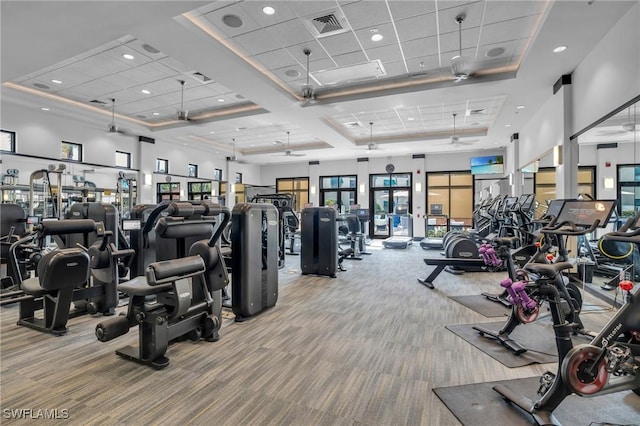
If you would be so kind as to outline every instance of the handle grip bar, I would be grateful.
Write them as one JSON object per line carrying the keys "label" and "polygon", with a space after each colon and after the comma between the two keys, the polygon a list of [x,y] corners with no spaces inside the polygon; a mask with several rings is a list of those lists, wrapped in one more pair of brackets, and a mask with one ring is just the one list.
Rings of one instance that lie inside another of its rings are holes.
{"label": "handle grip bar", "polygon": [[572,221],[564,221],[556,223],[555,220],[545,227],[541,228],[541,233],[564,235],[582,235],[587,234],[592,232],[599,226],[600,222],[599,219],[593,222],[590,227],[586,228],[582,228],[578,226]]}

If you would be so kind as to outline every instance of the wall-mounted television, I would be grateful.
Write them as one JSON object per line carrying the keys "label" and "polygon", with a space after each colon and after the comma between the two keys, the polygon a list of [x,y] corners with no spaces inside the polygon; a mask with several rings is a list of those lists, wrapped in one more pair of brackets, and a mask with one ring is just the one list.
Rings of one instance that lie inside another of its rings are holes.
{"label": "wall-mounted television", "polygon": [[494,156],[471,157],[470,162],[472,175],[483,174],[504,174],[504,157],[501,155],[492,155]]}
{"label": "wall-mounted television", "polygon": [[523,167],[521,170],[522,173],[537,173],[539,168],[540,160],[535,160],[535,161]]}

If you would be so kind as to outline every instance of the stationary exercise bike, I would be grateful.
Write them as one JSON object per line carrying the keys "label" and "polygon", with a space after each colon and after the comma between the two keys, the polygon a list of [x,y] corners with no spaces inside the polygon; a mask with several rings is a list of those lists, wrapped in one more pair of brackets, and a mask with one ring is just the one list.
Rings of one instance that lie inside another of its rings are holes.
{"label": "stationary exercise bike", "polygon": [[[563,320],[570,324],[572,333],[590,335],[585,329],[579,315],[582,305],[582,296],[578,287],[566,276],[560,272],[573,268],[572,264],[567,262],[568,256],[563,237],[571,235],[583,235],[594,231],[598,226],[605,225],[613,209],[613,202],[585,201],[565,201],[557,218],[560,224],[554,220],[540,230],[545,236],[546,243],[538,247],[538,252],[532,257],[533,261],[524,265],[523,269],[514,273],[513,261],[507,251],[506,256],[503,248],[499,253],[510,271],[510,278],[503,280],[500,284],[508,294],[512,311],[507,321],[498,332],[479,326],[472,327],[482,335],[494,339],[508,349],[515,355],[520,355],[528,350],[512,339],[510,335],[518,325],[532,322],[537,319],[544,302],[554,303],[548,290],[549,287],[554,287],[559,293]],[[548,246],[553,239],[558,248],[557,256],[551,256],[544,261]],[[577,218],[572,216],[577,210],[592,208],[595,213],[589,217],[584,216]],[[561,224],[572,219],[578,220],[579,225],[569,229]],[[517,281],[513,280],[512,275],[519,277]]]}
{"label": "stationary exercise bike", "polygon": [[[531,415],[538,425],[560,425],[553,412],[571,393],[586,397],[608,394],[625,390],[631,390],[640,396],[640,302],[637,291],[632,294],[633,284],[630,280],[621,279],[620,287],[626,294],[626,302],[589,344],[573,346],[570,336],[572,325],[564,319],[559,309],[561,301],[557,288],[551,287],[546,288],[552,298],[551,307],[559,359],[556,373],[547,372],[542,375],[538,392],[540,398],[535,402],[515,392],[506,385],[495,385],[493,389]],[[631,242],[640,248],[640,212],[618,231],[607,234],[605,238],[609,240]],[[559,225],[569,225],[565,222]]]}

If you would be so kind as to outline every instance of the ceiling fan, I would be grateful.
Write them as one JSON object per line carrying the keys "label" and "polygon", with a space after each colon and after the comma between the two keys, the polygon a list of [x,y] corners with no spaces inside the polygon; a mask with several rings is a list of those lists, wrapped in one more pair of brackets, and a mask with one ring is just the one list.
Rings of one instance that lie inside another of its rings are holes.
{"label": "ceiling fan", "polygon": [[373,122],[369,122],[370,128],[370,140],[366,147],[366,151],[365,151],[367,154],[372,153],[375,151],[380,151],[380,150],[379,146],[373,141],[372,133],[373,135]]}
{"label": "ceiling fan", "polygon": [[287,157],[299,157],[304,156],[307,154],[299,153],[295,153],[290,147],[290,133],[291,132],[287,131],[287,147],[284,151],[283,155]]}
{"label": "ceiling fan", "polygon": [[107,133],[112,134],[118,134],[129,135],[130,133],[126,130],[118,127],[115,123],[115,104],[116,100],[115,98],[111,98],[112,108],[112,118],[111,123],[108,124],[107,129]]}
{"label": "ceiling fan", "polygon": [[451,69],[452,77],[456,83],[467,79],[473,75],[471,69],[472,63],[471,59],[462,55],[462,24],[466,18],[466,14],[462,13],[455,17],[455,21],[458,25],[459,39],[459,54],[452,58]]}
{"label": "ceiling fan", "polygon": [[181,101],[180,108],[177,112],[177,119],[181,121],[189,121],[188,115],[189,111],[184,109],[184,90],[185,80],[178,80],[181,86]]}
{"label": "ceiling fan", "polygon": [[455,125],[457,113],[452,113],[453,119],[453,132],[448,142],[437,144],[435,145],[451,145],[456,147],[461,146],[471,145],[479,140],[477,139],[464,141],[460,140],[460,138],[456,133],[456,125]]}
{"label": "ceiling fan", "polygon": [[227,157],[226,158],[227,162],[235,162],[240,164],[244,164],[244,162],[236,156],[236,140],[234,137],[232,140],[232,155]]}
{"label": "ceiling fan", "polygon": [[306,84],[302,86],[301,96],[303,97],[302,106],[316,102],[315,91],[309,80],[310,78],[310,72],[309,67],[311,51],[310,49],[304,49],[303,52],[306,57]]}

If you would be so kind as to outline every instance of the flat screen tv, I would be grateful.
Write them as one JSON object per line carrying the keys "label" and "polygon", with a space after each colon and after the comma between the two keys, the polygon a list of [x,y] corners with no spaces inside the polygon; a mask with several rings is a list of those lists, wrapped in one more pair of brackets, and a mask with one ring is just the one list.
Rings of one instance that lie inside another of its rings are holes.
{"label": "flat screen tv", "polygon": [[494,156],[471,157],[470,161],[471,167],[471,175],[486,174],[504,174],[504,159],[502,155],[492,155]]}

